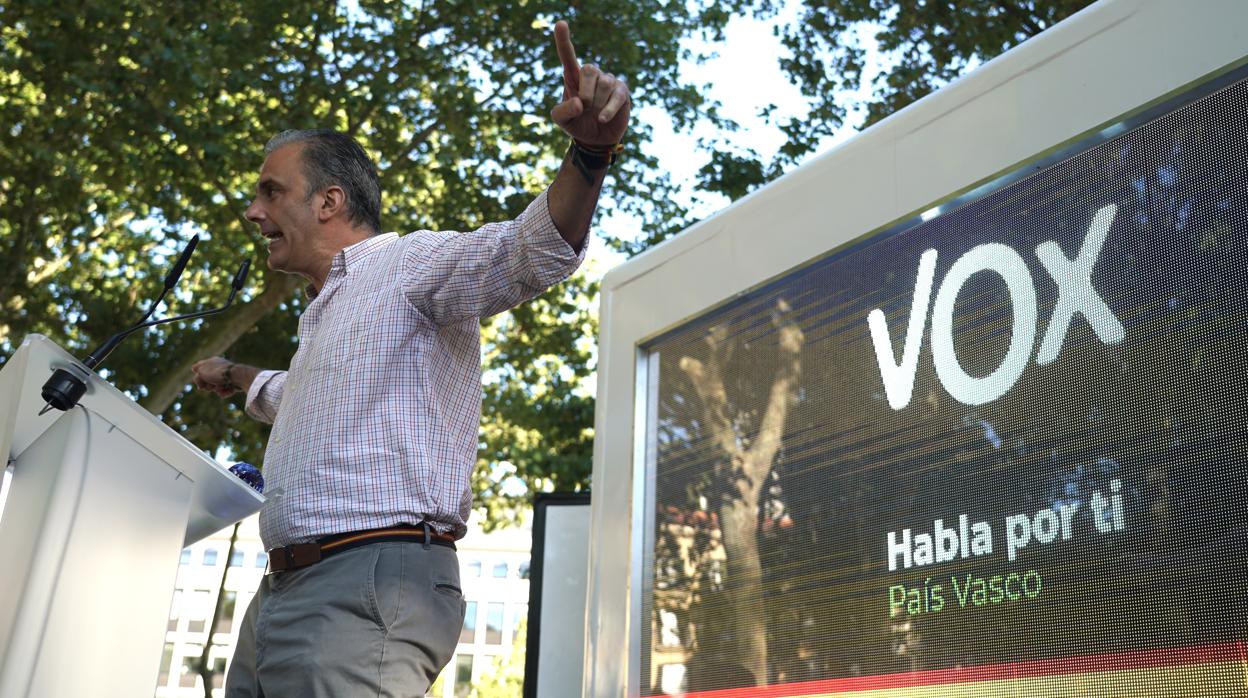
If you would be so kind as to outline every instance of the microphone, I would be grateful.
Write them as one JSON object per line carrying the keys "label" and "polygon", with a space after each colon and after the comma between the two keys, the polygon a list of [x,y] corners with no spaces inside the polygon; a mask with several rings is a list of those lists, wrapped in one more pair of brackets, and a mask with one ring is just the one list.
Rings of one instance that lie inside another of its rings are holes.
{"label": "microphone", "polygon": [[[226,303],[218,308],[148,321],[155,308],[175,285],[180,278],[198,241],[198,235],[194,235],[165,279],[163,291],[137,324],[111,337],[89,355],[82,363],[89,369],[95,369],[124,338],[141,329],[167,323],[219,314],[230,307],[239,291],[243,288],[250,266],[250,260],[244,260],[232,279],[230,292]],[[86,391],[85,375],[74,375],[82,370],[72,371],[59,367],[44,385],[41,393],[46,402],[39,414],[42,415],[53,408],[64,411],[72,408]]]}
{"label": "microphone", "polygon": [[175,265],[166,276],[164,282],[165,291],[171,290],[180,278],[192,253],[197,245],[200,236],[196,233],[192,238],[179,257]]}
{"label": "microphone", "polygon": [[236,274],[232,282],[232,289],[231,300],[233,295],[242,289],[249,271],[250,263],[250,259],[245,259]]}
{"label": "microphone", "polygon": [[111,337],[89,354],[83,363],[89,369],[95,369],[120,342],[124,337],[143,326],[159,304],[173,288],[183,273],[191,255],[198,243],[199,235],[195,234],[191,239],[180,255],[175,264],[165,276],[163,289],[160,294],[137,324]]}
{"label": "microphone", "polygon": [[229,308],[237,294],[243,288],[250,264],[250,260],[244,260],[237,271],[231,284],[231,290],[226,303],[217,308],[189,313],[169,318],[164,318],[143,323],[129,329],[117,336],[123,337],[133,332],[144,328],[187,319],[192,319],[219,314]]}

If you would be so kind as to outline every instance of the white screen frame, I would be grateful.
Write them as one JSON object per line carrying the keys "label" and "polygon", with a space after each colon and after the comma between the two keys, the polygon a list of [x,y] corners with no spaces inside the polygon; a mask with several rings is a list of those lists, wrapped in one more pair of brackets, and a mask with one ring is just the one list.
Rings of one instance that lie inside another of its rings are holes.
{"label": "white screen frame", "polygon": [[612,271],[603,282],[593,481],[596,497],[592,508],[583,696],[640,695],[638,637],[646,619],[640,618],[648,472],[646,451],[648,360],[640,345],[657,335],[857,239],[891,228],[1020,170],[1172,96],[1243,64],[1248,53],[1248,4],[1232,0],[1200,2],[1115,0],[1100,2],[747,197],[723,211]]}

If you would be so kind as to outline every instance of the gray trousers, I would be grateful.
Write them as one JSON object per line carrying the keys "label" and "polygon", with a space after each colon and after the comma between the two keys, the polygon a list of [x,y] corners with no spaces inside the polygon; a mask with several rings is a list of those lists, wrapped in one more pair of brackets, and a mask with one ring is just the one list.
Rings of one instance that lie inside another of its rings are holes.
{"label": "gray trousers", "polygon": [[454,654],[467,606],[462,598],[457,555],[451,548],[414,542],[382,542],[334,554],[308,567],[266,575],[246,612],[225,685],[226,698],[340,698],[347,697],[408,698],[422,696]]}

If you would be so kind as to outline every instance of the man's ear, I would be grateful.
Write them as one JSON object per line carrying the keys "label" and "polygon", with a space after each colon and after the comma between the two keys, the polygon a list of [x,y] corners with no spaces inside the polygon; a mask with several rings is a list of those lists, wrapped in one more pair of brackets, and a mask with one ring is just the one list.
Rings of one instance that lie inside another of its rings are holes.
{"label": "man's ear", "polygon": [[345,212],[346,198],[345,191],[340,187],[336,185],[332,185],[321,193],[319,197],[320,201],[317,210],[318,221],[323,222],[327,222],[340,212]]}

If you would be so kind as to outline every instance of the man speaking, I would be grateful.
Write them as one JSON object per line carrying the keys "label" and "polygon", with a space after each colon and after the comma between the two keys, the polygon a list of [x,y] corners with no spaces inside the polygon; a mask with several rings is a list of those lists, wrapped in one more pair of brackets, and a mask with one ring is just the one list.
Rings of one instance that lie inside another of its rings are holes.
{"label": "man speaking", "polygon": [[563,69],[563,97],[551,117],[573,140],[553,183],[514,221],[490,224],[468,234],[420,231],[401,236],[381,233],[379,184],[373,163],[351,137],[325,130],[283,132],[269,141],[248,217],[268,240],[269,267],[305,278],[308,304],[299,322],[299,347],[286,371],[263,370],[215,357],[194,364],[194,385],[224,396],[245,390],[247,414],[273,425],[265,456],[268,499],[260,515],[261,536],[269,553],[269,570],[246,614],[225,687],[229,698],[260,697],[422,696],[455,650],[465,611],[454,541],[464,535],[471,508],[470,474],[475,461],[481,405],[479,319],[525,302],[571,274],[584,257],[585,239],[607,169],[627,128],[631,101],[624,82],[576,59],[566,22],[555,25],[554,38]]}

